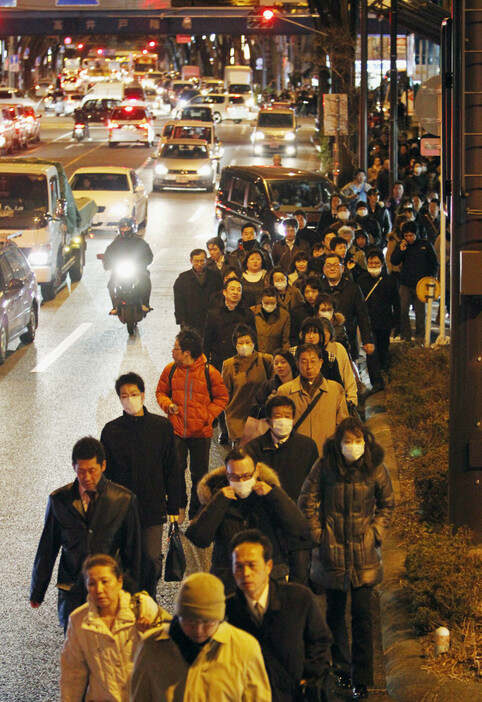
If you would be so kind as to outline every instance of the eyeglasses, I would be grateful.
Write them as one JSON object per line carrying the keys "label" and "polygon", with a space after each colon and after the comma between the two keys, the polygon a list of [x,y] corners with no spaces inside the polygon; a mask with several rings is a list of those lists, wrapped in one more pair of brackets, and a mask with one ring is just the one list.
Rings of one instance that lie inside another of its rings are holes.
{"label": "eyeglasses", "polygon": [[230,482],[244,482],[249,480],[253,477],[254,473],[254,471],[250,473],[246,473],[242,475],[239,475],[227,473],[227,477]]}
{"label": "eyeglasses", "polygon": [[339,263],[325,263],[324,266],[324,268],[329,269],[335,269],[339,268],[341,264]]}

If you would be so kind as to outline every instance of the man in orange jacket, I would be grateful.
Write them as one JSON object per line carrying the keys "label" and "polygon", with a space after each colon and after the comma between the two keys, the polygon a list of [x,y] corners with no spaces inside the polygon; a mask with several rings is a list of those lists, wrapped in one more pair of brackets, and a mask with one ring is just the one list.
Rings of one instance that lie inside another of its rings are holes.
{"label": "man in orange jacket", "polygon": [[156,391],[157,402],[172,423],[180,467],[184,472],[187,467],[188,453],[192,484],[189,511],[189,519],[193,518],[199,510],[199,501],[197,495],[197,484],[209,468],[209,454],[212,435],[212,422],[227,406],[229,397],[220,373],[208,362],[202,351],[202,340],[197,331],[192,329],[184,329],[176,337],[172,352],[174,362],[167,365],[162,372]]}

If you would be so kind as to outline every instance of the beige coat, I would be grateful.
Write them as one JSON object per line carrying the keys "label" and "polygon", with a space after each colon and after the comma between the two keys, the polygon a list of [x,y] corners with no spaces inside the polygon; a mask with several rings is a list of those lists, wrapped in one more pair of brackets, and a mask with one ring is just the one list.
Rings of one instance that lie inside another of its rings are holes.
{"label": "beige coat", "polygon": [[264,381],[272,378],[274,374],[272,360],[272,356],[255,351],[250,357],[244,357],[237,355],[226,360],[223,365],[222,372],[223,380],[229,394],[229,402],[225,412],[229,437],[232,441],[241,438],[251,407],[256,404],[255,396],[260,384]]}
{"label": "beige coat", "polygon": [[[306,418],[298,428],[299,432],[311,438],[316,442],[319,454],[321,455],[325,441],[333,435],[338,424],[349,415],[345,398],[345,390],[338,382],[323,379],[321,385],[316,391],[313,399],[322,392],[322,397]],[[309,395],[302,387],[300,377],[280,386],[276,394],[287,395],[294,401],[296,409],[295,416],[295,422],[300,418],[312,400]]]}
{"label": "beige coat", "polygon": [[340,343],[336,341],[329,341],[326,346],[326,350],[333,353],[336,358],[343,383],[345,391],[346,400],[351,402],[356,406],[358,403],[357,387],[352,365],[345,347]]}
{"label": "beige coat", "polygon": [[135,663],[131,686],[131,702],[271,702],[271,692],[260,646],[254,637],[223,621],[210,640],[202,649],[193,664],[190,667],[181,654],[178,647],[169,636],[168,625],[146,637],[141,644]]}
{"label": "beige coat", "polygon": [[277,349],[282,348],[289,351],[290,315],[286,310],[279,307],[266,318],[261,304],[251,307],[255,319],[258,342],[258,350],[263,353],[273,355]]}
{"label": "beige coat", "polygon": [[[88,597],[88,602],[75,610],[71,615],[61,655],[60,696],[61,702],[107,702],[129,702],[129,681],[132,670],[134,653],[142,636],[136,627],[136,617],[131,606],[131,595],[121,589],[119,609],[111,629],[106,626],[93,602]],[[141,604],[141,615],[146,617],[149,621],[154,621],[159,613],[159,606],[143,592],[140,596]]]}

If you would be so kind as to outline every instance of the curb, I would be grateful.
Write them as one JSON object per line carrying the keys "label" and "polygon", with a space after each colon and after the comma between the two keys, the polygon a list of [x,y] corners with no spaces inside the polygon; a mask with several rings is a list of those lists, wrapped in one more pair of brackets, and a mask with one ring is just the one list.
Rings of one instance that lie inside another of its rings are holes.
{"label": "curb", "polygon": [[[477,683],[461,681],[443,677],[424,669],[424,657],[421,645],[409,622],[409,611],[404,590],[401,585],[401,578],[405,553],[389,535],[383,547],[384,578],[378,589],[380,597],[382,642],[385,659],[387,693],[398,702],[482,702],[482,686]],[[400,488],[398,473],[390,427],[387,419],[385,394],[383,391],[367,398],[365,405],[366,422],[372,432],[385,451],[385,463],[390,474],[397,503],[400,499]]]}

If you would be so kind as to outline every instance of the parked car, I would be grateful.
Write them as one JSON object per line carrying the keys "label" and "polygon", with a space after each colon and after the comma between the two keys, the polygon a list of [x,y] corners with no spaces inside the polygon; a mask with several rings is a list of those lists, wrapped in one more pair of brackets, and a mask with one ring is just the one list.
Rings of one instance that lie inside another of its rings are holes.
{"label": "parked car", "polygon": [[289,156],[296,156],[297,152],[297,135],[298,127],[294,111],[288,108],[267,107],[260,110],[258,114],[255,127],[251,138],[253,145],[253,155],[262,155],[266,152],[271,153],[283,153]]}
{"label": "parked car", "polygon": [[91,227],[93,232],[100,229],[117,233],[119,220],[127,216],[132,215],[138,223],[140,229],[144,229],[147,224],[148,197],[143,183],[134,170],[128,167],[98,166],[94,167],[83,167],[76,170],[70,178],[70,185],[75,198],[86,197],[93,199],[97,206],[97,212],[94,216]]}
{"label": "parked car", "polygon": [[[38,313],[40,305],[39,293],[36,278],[24,254],[9,237],[0,235],[0,365],[4,363],[6,359],[8,346],[12,341],[18,338],[24,343],[33,343],[38,325]],[[2,204],[0,200],[0,215],[2,212]]]}
{"label": "parked car", "polygon": [[202,95],[192,98],[188,106],[206,106],[212,109],[214,122],[218,123],[224,120],[234,120],[237,124],[243,120],[251,120],[256,116],[256,112],[252,110],[247,103],[248,98],[242,95],[222,93],[210,93],[206,95]]}
{"label": "parked car", "polygon": [[163,145],[154,165],[153,182],[153,190],[162,190],[166,188],[195,188],[206,189],[209,193],[214,190],[216,178],[216,161],[211,156],[207,142],[195,139],[184,140],[180,139],[172,139]]}
{"label": "parked car", "polygon": [[316,224],[322,211],[329,206],[331,195],[337,191],[333,183],[320,173],[289,168],[269,166],[228,166],[222,170],[215,205],[215,233],[225,241],[227,248],[232,249],[237,246],[243,224],[248,223],[257,227],[258,239],[263,246],[268,246],[281,237],[278,227],[281,221],[299,208],[307,212],[308,224]]}
{"label": "parked car", "polygon": [[154,120],[148,108],[141,105],[134,105],[129,103],[120,105],[113,110],[108,121],[109,139],[109,146],[113,147],[121,143],[131,143],[141,142],[148,146],[152,146],[155,138]]}

